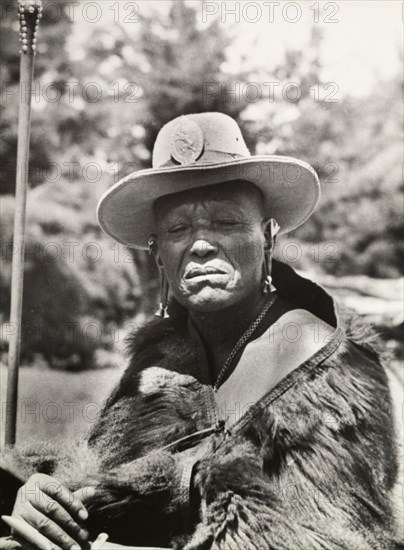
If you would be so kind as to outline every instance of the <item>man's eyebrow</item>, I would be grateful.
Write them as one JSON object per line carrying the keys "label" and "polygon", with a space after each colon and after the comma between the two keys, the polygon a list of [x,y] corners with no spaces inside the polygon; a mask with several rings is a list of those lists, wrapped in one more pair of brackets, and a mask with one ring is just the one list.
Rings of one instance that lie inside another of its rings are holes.
{"label": "man's eyebrow", "polygon": [[182,211],[178,211],[178,209],[175,210],[177,211],[170,211],[166,213],[163,215],[156,215],[156,220],[159,226],[163,228],[165,228],[168,226],[178,222],[184,220],[186,216],[186,213]]}
{"label": "man's eyebrow", "polygon": [[154,214],[158,223],[171,223],[180,217],[192,215],[193,212],[201,205],[207,212],[222,213],[225,211],[226,215],[233,215],[239,218],[247,218],[248,216],[244,211],[243,205],[229,197],[225,197],[219,196],[215,197],[210,197],[206,199],[193,200],[189,199],[171,207],[159,212],[159,208],[154,208]]}
{"label": "man's eyebrow", "polygon": [[170,213],[165,216],[163,220],[163,223],[173,223],[180,220],[184,219],[184,217],[185,217],[183,213],[177,213]]}

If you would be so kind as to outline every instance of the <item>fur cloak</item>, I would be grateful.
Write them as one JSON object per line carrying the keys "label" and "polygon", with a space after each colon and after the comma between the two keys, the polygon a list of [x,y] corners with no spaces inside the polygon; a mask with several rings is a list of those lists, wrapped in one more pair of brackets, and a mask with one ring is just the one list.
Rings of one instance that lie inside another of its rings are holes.
{"label": "fur cloak", "polygon": [[[188,550],[390,550],[399,548],[392,508],[392,492],[397,476],[397,455],[391,398],[386,372],[372,334],[347,312],[340,312],[339,321],[343,337],[325,347],[325,351],[295,376],[288,377],[275,387],[237,430],[229,434],[213,421],[207,388],[198,380],[196,350],[189,336],[184,317],[153,321],[132,337],[129,350],[129,366],[108,401],[86,444],[65,451],[48,449],[31,455],[14,449],[6,456],[2,474],[9,489],[2,492],[2,513],[6,512],[16,479],[26,479],[34,470],[54,475],[73,489],[93,483],[99,488],[89,506],[89,528],[94,536],[104,530],[113,542],[130,545],[158,546]],[[315,284],[310,287],[312,305],[305,290],[306,307],[318,310],[320,297],[330,310],[331,298]]]}

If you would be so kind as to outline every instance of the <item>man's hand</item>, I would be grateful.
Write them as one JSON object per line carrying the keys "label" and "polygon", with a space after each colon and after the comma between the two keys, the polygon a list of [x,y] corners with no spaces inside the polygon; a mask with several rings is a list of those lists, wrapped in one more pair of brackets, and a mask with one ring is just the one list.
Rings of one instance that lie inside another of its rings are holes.
{"label": "man's hand", "polygon": [[33,527],[49,540],[49,549],[78,550],[88,540],[88,533],[80,524],[88,518],[88,512],[82,503],[87,499],[91,498],[95,492],[94,488],[87,487],[73,493],[65,487],[56,479],[44,474],[35,474],[29,478],[26,484],[19,489],[13,511],[12,517],[22,520]]}

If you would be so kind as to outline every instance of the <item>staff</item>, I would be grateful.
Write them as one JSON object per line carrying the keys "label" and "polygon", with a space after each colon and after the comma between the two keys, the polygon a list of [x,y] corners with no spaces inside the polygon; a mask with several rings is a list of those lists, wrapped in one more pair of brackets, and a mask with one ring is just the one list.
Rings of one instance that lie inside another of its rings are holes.
{"label": "staff", "polygon": [[20,23],[21,56],[20,61],[20,91],[24,90],[28,93],[21,94],[19,106],[18,137],[14,229],[14,235],[12,269],[10,324],[16,329],[10,340],[8,362],[7,403],[7,411],[5,431],[5,445],[14,445],[16,436],[19,361],[21,337],[21,322],[24,267],[26,205],[28,172],[29,147],[32,83],[37,30],[42,13],[42,0],[19,0],[18,6]]}

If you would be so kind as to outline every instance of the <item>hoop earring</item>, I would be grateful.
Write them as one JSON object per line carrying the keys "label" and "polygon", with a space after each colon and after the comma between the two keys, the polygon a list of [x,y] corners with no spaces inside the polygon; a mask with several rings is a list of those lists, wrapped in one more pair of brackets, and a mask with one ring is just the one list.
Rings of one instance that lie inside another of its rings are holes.
{"label": "hoop earring", "polygon": [[[168,302],[169,288],[168,281],[165,274],[164,268],[156,262],[158,266],[159,271],[160,291],[160,303],[158,311],[154,314],[157,316],[166,319],[170,317],[168,313]],[[157,238],[155,235],[151,235],[148,241],[149,251],[149,255],[153,255],[156,260],[156,252]]]}

